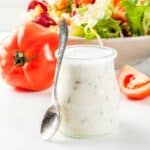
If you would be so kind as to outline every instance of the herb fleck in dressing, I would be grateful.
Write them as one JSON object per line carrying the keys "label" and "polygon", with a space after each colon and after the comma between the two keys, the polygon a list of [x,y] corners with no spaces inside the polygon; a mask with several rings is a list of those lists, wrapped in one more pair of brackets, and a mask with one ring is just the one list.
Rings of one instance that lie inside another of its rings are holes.
{"label": "herb fleck in dressing", "polygon": [[110,49],[89,46],[73,47],[69,47],[66,51],[60,74],[58,85],[58,96],[62,109],[62,113],[63,117],[61,126],[61,130],[63,134],[68,136],[75,137],[87,137],[97,135],[105,134],[114,132],[118,126],[119,105],[120,97],[119,91],[117,83],[115,76],[114,65],[113,61],[115,57],[114,51]]}

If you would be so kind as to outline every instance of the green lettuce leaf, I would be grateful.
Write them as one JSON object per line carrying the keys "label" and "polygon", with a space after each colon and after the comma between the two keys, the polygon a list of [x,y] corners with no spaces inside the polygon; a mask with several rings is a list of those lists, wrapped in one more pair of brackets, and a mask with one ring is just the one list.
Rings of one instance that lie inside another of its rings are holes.
{"label": "green lettuce leaf", "polygon": [[66,9],[65,10],[66,13],[70,13],[72,10],[72,8],[73,0],[68,0],[68,4]]}
{"label": "green lettuce leaf", "polygon": [[114,9],[113,0],[106,0],[108,1],[108,5],[105,11],[105,15],[108,16],[112,16],[112,14]]}
{"label": "green lettuce leaf", "polygon": [[93,28],[85,27],[84,29],[85,37],[87,40],[91,40],[96,38],[96,34],[95,30],[91,29]]}
{"label": "green lettuce leaf", "polygon": [[142,23],[143,19],[143,17],[145,10],[147,6],[143,4],[144,5],[138,5],[137,0],[123,0],[121,4],[125,9],[126,13],[126,18],[127,16],[128,23],[131,29],[132,34],[133,36],[137,36],[144,35],[144,31]]}
{"label": "green lettuce leaf", "polygon": [[70,35],[75,36],[84,37],[85,35],[84,31],[84,27],[78,25],[74,23],[73,23],[70,28]]}
{"label": "green lettuce leaf", "polygon": [[142,23],[144,32],[145,35],[150,35],[150,6],[149,6],[145,9],[143,17],[143,23],[142,21],[143,25]]}
{"label": "green lettuce leaf", "polygon": [[85,6],[80,7],[77,9],[77,13],[81,16],[83,16],[86,11],[88,10],[88,6],[87,5],[83,5]]}
{"label": "green lettuce leaf", "polygon": [[104,18],[98,21],[94,28],[94,30],[98,33],[100,37],[104,38],[108,38],[119,37],[121,32],[120,22],[115,20],[111,18],[104,17]]}

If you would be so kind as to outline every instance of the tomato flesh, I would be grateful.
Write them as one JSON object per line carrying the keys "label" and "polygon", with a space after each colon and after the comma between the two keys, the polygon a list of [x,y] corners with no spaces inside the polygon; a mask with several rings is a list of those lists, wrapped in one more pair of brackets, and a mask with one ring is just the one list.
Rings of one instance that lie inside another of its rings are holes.
{"label": "tomato flesh", "polygon": [[113,5],[115,6],[119,5],[120,1],[121,0],[113,0]]}
{"label": "tomato flesh", "polygon": [[118,76],[118,80],[120,87],[121,91],[128,97],[131,99],[135,99],[136,100],[140,99],[144,99],[145,97],[150,96],[150,78],[142,73],[127,65],[123,67],[119,72],[117,78]]}
{"label": "tomato flesh", "polygon": [[122,0],[113,0],[114,10],[112,16],[114,19],[119,20],[122,22],[127,22],[126,14],[124,8],[120,5],[120,1]]}
{"label": "tomato flesh", "polygon": [[122,7],[116,6],[114,9],[112,16],[114,19],[119,20],[122,22],[127,22],[127,17],[126,19],[125,11]]}
{"label": "tomato flesh", "polygon": [[94,4],[95,2],[95,0],[75,0],[75,3],[77,7],[84,5],[90,4]]}

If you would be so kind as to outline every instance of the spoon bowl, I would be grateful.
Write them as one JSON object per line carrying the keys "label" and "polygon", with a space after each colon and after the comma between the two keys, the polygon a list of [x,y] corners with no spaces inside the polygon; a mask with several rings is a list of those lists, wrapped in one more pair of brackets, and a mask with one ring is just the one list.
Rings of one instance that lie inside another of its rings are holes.
{"label": "spoon bowl", "polygon": [[58,106],[52,105],[47,111],[42,122],[41,129],[41,135],[44,140],[46,140],[53,137],[58,129],[60,127],[58,126],[61,122],[61,117]]}

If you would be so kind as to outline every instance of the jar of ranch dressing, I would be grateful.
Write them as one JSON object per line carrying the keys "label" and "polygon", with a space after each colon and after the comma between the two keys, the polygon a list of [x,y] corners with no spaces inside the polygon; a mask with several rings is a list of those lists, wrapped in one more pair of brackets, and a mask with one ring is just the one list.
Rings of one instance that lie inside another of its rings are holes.
{"label": "jar of ranch dressing", "polygon": [[61,106],[62,120],[61,127],[60,129],[63,134],[67,136],[81,138],[100,135],[108,134],[117,131],[119,120],[119,112],[120,94],[116,79],[114,65],[114,60],[117,56],[117,52],[112,48],[102,47],[95,45],[76,45],[67,47],[62,64],[62,65],[58,82],[58,99]]}

